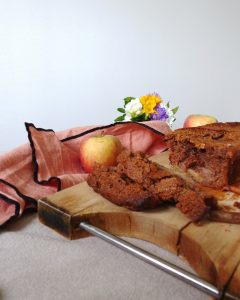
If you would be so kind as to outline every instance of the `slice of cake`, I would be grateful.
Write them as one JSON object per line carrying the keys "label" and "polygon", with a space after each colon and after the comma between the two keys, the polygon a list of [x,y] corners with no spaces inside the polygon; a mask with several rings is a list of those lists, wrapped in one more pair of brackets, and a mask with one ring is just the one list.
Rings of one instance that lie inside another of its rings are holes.
{"label": "slice of cake", "polygon": [[178,129],[171,133],[165,136],[165,140],[170,150],[169,160],[171,164],[180,168],[184,171],[189,173],[197,181],[206,186],[218,189],[226,190],[229,189],[239,191],[240,177],[240,122],[233,122],[231,123],[215,123],[203,126]]}
{"label": "slice of cake", "polygon": [[172,174],[157,164],[149,160],[143,153],[138,152],[134,153],[126,150],[120,153],[117,160],[118,163],[116,167],[107,167],[96,164],[92,172],[87,179],[88,184],[97,192],[110,201],[118,205],[134,210],[141,210],[158,207],[161,205],[168,203],[176,204],[177,207],[193,221],[198,221],[212,209],[216,204],[213,196],[203,192],[196,191],[187,185],[184,180],[179,177]]}

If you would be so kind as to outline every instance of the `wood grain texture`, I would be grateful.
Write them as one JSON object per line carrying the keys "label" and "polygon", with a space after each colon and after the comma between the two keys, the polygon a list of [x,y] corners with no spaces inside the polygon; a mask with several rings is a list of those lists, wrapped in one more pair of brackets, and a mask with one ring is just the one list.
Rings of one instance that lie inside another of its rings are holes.
{"label": "wood grain texture", "polygon": [[[232,292],[232,293],[236,295],[240,295],[240,263],[239,263],[230,281],[228,290]],[[238,250],[239,252],[239,247]]]}
{"label": "wood grain texture", "polygon": [[231,277],[234,269],[238,264],[240,260],[240,226],[235,224],[229,224],[207,221],[203,225],[189,224],[181,233],[179,250],[179,254],[184,257],[200,276],[211,282],[220,288],[220,289],[224,287]]}
{"label": "wood grain texture", "polygon": [[165,206],[154,210],[150,210],[146,212],[139,212],[131,211],[125,208],[117,206],[108,201],[98,194],[94,192],[92,188],[85,182],[77,185],[40,200],[38,204],[38,210],[39,220],[59,233],[70,239],[75,239],[83,237],[87,235],[85,232],[79,229],[78,225],[81,221],[86,220],[92,224],[117,235],[124,236],[134,237],[149,241],[165,248],[174,253],[177,253],[177,248],[179,237],[179,233],[190,221],[178,210],[174,207],[169,207]]}
{"label": "wood grain texture", "polygon": [[[88,233],[80,229],[78,225],[82,221],[87,221],[92,224],[115,235],[133,237],[149,241],[183,257],[199,275],[221,288],[223,288],[228,285],[228,291],[240,297],[240,225],[215,222],[206,220],[200,224],[194,224],[176,208],[172,206],[163,206],[157,209],[141,212],[131,211],[125,208],[117,206],[108,201],[92,190],[85,181],[77,185],[40,200],[38,204],[38,210],[39,220],[43,223],[69,239],[76,239],[88,236]],[[168,166],[168,153],[163,154],[152,157],[152,161]]]}

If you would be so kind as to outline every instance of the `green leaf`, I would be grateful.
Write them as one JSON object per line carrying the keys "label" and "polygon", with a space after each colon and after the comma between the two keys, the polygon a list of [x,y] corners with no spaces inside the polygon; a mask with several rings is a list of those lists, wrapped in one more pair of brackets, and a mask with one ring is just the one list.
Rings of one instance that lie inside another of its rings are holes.
{"label": "green leaf", "polygon": [[141,116],[136,116],[138,117],[133,117],[132,116],[131,121],[135,122],[142,121],[142,120]]}
{"label": "green leaf", "polygon": [[118,117],[114,120],[115,122],[122,121],[123,121],[125,117],[125,115],[123,115]]}
{"label": "green leaf", "polygon": [[174,114],[178,111],[179,107],[178,105],[177,107],[176,107],[172,109],[173,114]]}
{"label": "green leaf", "polygon": [[131,120],[134,121],[139,122],[149,120],[148,116],[145,114],[143,114],[132,118]]}
{"label": "green leaf", "polygon": [[117,112],[118,111],[122,113],[125,113],[125,109],[123,108],[117,108]]}
{"label": "green leaf", "polygon": [[166,105],[168,109],[170,106],[169,102],[168,101]]}
{"label": "green leaf", "polygon": [[124,99],[124,106],[125,106],[132,100],[136,98],[132,97],[127,97],[125,98]]}
{"label": "green leaf", "polygon": [[150,120],[150,116],[148,114],[144,114],[144,119],[145,121],[149,121]]}

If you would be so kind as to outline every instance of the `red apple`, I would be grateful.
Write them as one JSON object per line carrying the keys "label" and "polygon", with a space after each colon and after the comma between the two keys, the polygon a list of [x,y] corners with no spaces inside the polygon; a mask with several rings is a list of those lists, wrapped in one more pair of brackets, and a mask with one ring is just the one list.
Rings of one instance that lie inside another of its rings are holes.
{"label": "red apple", "polygon": [[98,135],[86,138],[80,145],[80,160],[84,170],[88,173],[91,172],[93,167],[96,162],[103,165],[108,166],[112,166],[116,165],[116,159],[118,155],[122,149],[122,145],[120,141],[116,136],[110,135]]}
{"label": "red apple", "polygon": [[185,128],[190,127],[195,127],[208,124],[215,123],[219,121],[213,116],[197,114],[193,114],[191,115],[190,115],[185,119],[183,127]]}

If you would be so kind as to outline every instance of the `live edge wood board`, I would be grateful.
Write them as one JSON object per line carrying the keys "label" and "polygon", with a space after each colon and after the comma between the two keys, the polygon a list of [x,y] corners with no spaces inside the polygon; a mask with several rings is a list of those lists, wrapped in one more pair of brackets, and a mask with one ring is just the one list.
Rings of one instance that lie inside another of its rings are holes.
{"label": "live edge wood board", "polygon": [[[199,275],[201,277],[216,285],[219,289],[227,288],[229,292],[240,297],[240,225],[215,222],[206,220],[200,224],[194,224],[177,209],[173,207],[164,206],[153,210],[142,212],[136,212],[114,205],[92,190],[85,181],[70,188],[66,189],[55,194],[39,200],[38,210],[39,220],[44,224],[50,227],[68,239],[76,239],[88,236],[88,233],[82,230],[77,225],[84,220],[96,226],[114,234],[121,236],[133,237],[148,241],[158,245],[184,258]],[[160,154],[150,158],[154,161],[161,164],[166,164],[168,158],[166,154]]]}

